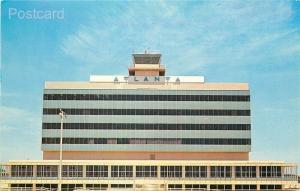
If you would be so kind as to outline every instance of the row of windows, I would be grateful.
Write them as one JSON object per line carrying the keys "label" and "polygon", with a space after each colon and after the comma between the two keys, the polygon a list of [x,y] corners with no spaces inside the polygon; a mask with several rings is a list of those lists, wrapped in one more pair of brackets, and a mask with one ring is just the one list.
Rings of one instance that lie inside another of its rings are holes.
{"label": "row of windows", "polygon": [[248,95],[132,95],[112,94],[44,94],[44,100],[106,100],[139,101],[241,101],[246,102],[250,101],[250,96]]}
{"label": "row of windows", "polygon": [[[219,138],[221,139],[215,138],[204,138],[200,139],[194,138],[181,138],[183,139],[177,138],[179,139],[173,138],[114,138],[63,138],[63,144],[173,144],[196,145],[250,145],[252,140],[248,139],[229,139]],[[60,138],[44,137],[42,139],[42,144],[59,144],[60,142]]]}
{"label": "row of windows", "polygon": [[55,191],[58,189],[58,185],[56,184],[36,184],[36,191],[42,191],[46,190]]}
{"label": "row of windows", "polygon": [[235,168],[236,173],[236,177],[239,178],[251,178],[256,177],[256,167],[254,166],[236,166],[236,170]]}
{"label": "row of windows", "polygon": [[32,177],[33,175],[33,166],[31,165],[13,165],[11,168],[11,176],[14,177]]}
{"label": "row of windows", "polygon": [[86,177],[108,177],[108,166],[91,165],[90,165],[86,166]]}
{"label": "row of windows", "polygon": [[86,184],[86,188],[92,190],[107,190],[108,186],[108,184]]}
{"label": "row of windows", "polygon": [[[31,184],[11,184],[11,188],[32,188],[34,186]],[[23,189],[25,190],[27,189]]]}
{"label": "row of windows", "polygon": [[[128,123],[64,123],[63,129],[94,129],[117,130],[250,130],[252,125],[248,124],[148,124]],[[60,129],[61,124],[59,123],[43,123],[43,129]]]}
{"label": "row of windows", "polygon": [[136,177],[157,177],[157,166],[136,166]]}
{"label": "row of windows", "polygon": [[235,185],[235,189],[238,190],[255,190],[256,191],[257,190],[257,186],[253,184],[254,185]]}
{"label": "row of windows", "polygon": [[62,170],[62,176],[65,177],[82,177],[83,175],[83,166],[77,165],[63,165]]}
{"label": "row of windows", "polygon": [[190,190],[189,189],[196,191],[199,189],[201,190],[201,187],[204,191],[207,187],[207,185],[203,184],[186,184],[185,186],[186,190]]}
{"label": "row of windows", "polygon": [[212,166],[211,169],[211,177],[213,178],[217,177],[226,178],[230,178],[231,176],[232,171],[231,168],[233,167],[229,166]]}
{"label": "row of windows", "polygon": [[260,177],[281,177],[282,172],[282,168],[279,166],[263,166],[265,167],[260,167]]}
{"label": "row of windows", "polygon": [[56,165],[38,165],[37,168],[37,177],[57,177],[58,175],[58,169]]}
{"label": "row of windows", "polygon": [[111,188],[133,188],[133,185],[131,184],[111,184]]}
{"label": "row of windows", "polygon": [[260,189],[263,190],[281,190],[282,189],[282,185],[260,185]]}
{"label": "row of windows", "polygon": [[226,190],[231,191],[232,189],[232,185],[227,184],[223,185],[218,185],[212,184],[214,185],[210,185],[210,189],[213,190],[220,190],[218,191],[223,190],[225,190],[228,191]]}
{"label": "row of windows", "polygon": [[61,191],[73,191],[83,188],[83,185],[81,184],[62,184],[62,188]]}
{"label": "row of windows", "polygon": [[133,166],[112,166],[111,169],[111,176],[114,177],[133,177]]}
{"label": "row of windows", "polygon": [[[208,116],[250,116],[250,110],[198,110],[176,109],[61,109],[68,115],[175,115]],[[53,108],[44,108],[43,110],[43,114],[46,115],[58,115],[60,111],[59,107],[55,109]]]}
{"label": "row of windows", "polygon": [[[235,178],[256,178],[256,166],[210,166],[210,172],[207,166],[160,166],[160,177],[182,177],[183,167],[185,170],[185,178],[207,178],[209,173],[211,178],[231,178],[234,171]],[[86,165],[86,177],[109,177],[109,170],[107,165]],[[34,173],[33,172],[33,165],[12,165],[11,170],[11,177],[32,177]],[[133,177],[134,171],[133,166],[115,165],[111,165],[111,177]],[[259,166],[260,177],[265,178],[277,178],[282,177],[281,171],[283,167],[277,166]],[[37,177],[58,177],[58,165],[37,165],[36,172]],[[63,177],[83,177],[83,165],[63,165],[62,172]],[[141,166],[137,165],[135,172],[137,177],[157,177],[158,173],[158,166]],[[231,170],[235,167],[235,171]]]}
{"label": "row of windows", "polygon": [[182,166],[161,166],[161,177],[182,177]]}
{"label": "row of windows", "polygon": [[194,178],[201,178],[199,177],[203,178],[207,177],[207,167],[205,166],[186,166],[185,169],[185,177]]}
{"label": "row of windows", "polygon": [[[168,190],[173,190],[185,188],[185,190],[199,190],[206,189],[208,185],[202,184],[188,184],[184,185],[178,184],[169,184],[168,186]],[[240,190],[251,190],[256,191],[257,189],[257,185],[252,184],[248,185],[239,184],[235,185],[234,184],[235,190],[239,191]],[[76,189],[83,188],[83,184],[62,184],[62,191],[73,191]],[[234,185],[224,184],[226,185],[218,184],[212,184],[211,186],[210,184],[210,189],[221,190],[232,190],[233,186]],[[99,190],[104,190],[108,189],[108,184],[86,184],[86,188],[88,189]],[[260,190],[280,190],[282,189],[282,185],[269,185],[263,184],[265,185],[260,185]],[[52,189],[56,190],[59,186],[56,184],[37,184],[35,187],[39,189],[44,188]],[[33,184],[11,184],[11,188],[24,188],[24,190],[33,188]],[[111,184],[111,188],[133,188],[133,184]]]}

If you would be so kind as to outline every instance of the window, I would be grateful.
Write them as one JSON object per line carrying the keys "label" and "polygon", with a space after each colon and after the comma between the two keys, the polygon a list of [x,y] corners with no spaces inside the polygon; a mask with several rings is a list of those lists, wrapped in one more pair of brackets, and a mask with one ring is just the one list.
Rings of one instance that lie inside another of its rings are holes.
{"label": "window", "polygon": [[58,186],[57,184],[37,184],[36,186],[37,190],[42,190],[40,191],[47,190],[57,190]]}
{"label": "window", "polygon": [[90,190],[107,190],[108,188],[108,184],[86,184],[86,188]]}
{"label": "window", "polygon": [[62,191],[73,191],[77,189],[83,188],[83,185],[81,184],[62,184]]}
{"label": "window", "polygon": [[[95,109],[67,108],[63,108],[67,115],[190,115],[199,116],[197,115],[204,116],[250,116],[250,110],[196,110],[174,109]],[[43,110],[43,114],[46,115],[56,115],[60,112],[58,108],[44,108]]]}
{"label": "window", "polygon": [[214,178],[230,178],[231,176],[231,166],[211,166],[211,177]]}
{"label": "window", "polygon": [[133,185],[131,184],[111,184],[111,188],[133,188]]}
{"label": "window", "polygon": [[83,167],[78,165],[63,165],[62,172],[62,176],[65,177],[82,177],[83,175]]}
{"label": "window", "polygon": [[238,178],[255,178],[256,176],[256,167],[254,166],[236,166],[235,169],[235,176]]}
{"label": "window", "polygon": [[193,178],[197,178],[201,177],[202,178],[207,177],[207,167],[205,166],[186,166],[185,169],[185,177]]}
{"label": "window", "polygon": [[235,190],[238,191],[250,190],[255,191],[257,190],[257,186],[255,185],[235,185]]}
{"label": "window", "polygon": [[[65,123],[64,125],[64,129],[120,129],[137,130],[135,129],[144,130],[250,130],[252,125],[248,124],[155,124],[146,124],[140,123],[142,124],[128,123]],[[60,129],[60,123],[43,123],[43,129]]]}
{"label": "window", "polygon": [[276,178],[281,177],[281,170],[282,170],[280,166],[261,166],[260,169],[260,177],[271,178]]}
{"label": "window", "polygon": [[248,95],[144,95],[136,95],[128,94],[126,95],[116,94],[65,94],[44,94],[44,100],[114,100],[135,101],[236,101],[250,102],[250,96]]}
{"label": "window", "polygon": [[[251,145],[251,139],[230,139],[204,138],[200,139],[190,138],[177,139],[173,138],[131,138],[133,139],[125,138],[117,138],[113,139],[113,138],[109,139],[105,138],[63,138],[63,144],[184,144],[191,145],[189,144],[196,145]],[[42,144],[59,144],[59,138],[47,137],[43,137],[42,140]]]}
{"label": "window", "polygon": [[280,185],[260,185],[260,190],[281,190],[282,188],[282,186]]}
{"label": "window", "polygon": [[188,191],[192,190],[190,191],[199,191],[197,190],[202,191],[203,191],[207,189],[207,185],[197,184],[186,184],[185,187],[186,190]]}
{"label": "window", "polygon": [[[11,184],[11,188],[16,188],[20,188],[20,191],[22,191],[25,190],[23,191],[32,190],[33,185],[31,184]],[[16,189],[12,189],[14,190]]]}
{"label": "window", "polygon": [[89,177],[108,177],[108,166],[95,166],[89,165],[87,166],[86,167],[86,176]]}
{"label": "window", "polygon": [[58,177],[58,166],[54,165],[38,165],[37,168],[37,177]]}
{"label": "window", "polygon": [[133,177],[133,167],[131,166],[111,166],[111,177]]}
{"label": "window", "polygon": [[136,166],[136,177],[157,177],[157,167],[155,166]]}
{"label": "window", "polygon": [[33,166],[31,165],[12,165],[11,168],[11,176],[14,177],[33,177]]}
{"label": "window", "polygon": [[232,186],[230,185],[210,185],[210,189],[213,190],[220,190],[231,191],[232,190]]}
{"label": "window", "polygon": [[180,184],[169,184],[168,186],[168,190],[182,190],[182,187],[184,187]]}
{"label": "window", "polygon": [[182,177],[182,167],[180,166],[163,166],[159,167],[161,168],[161,177]]}

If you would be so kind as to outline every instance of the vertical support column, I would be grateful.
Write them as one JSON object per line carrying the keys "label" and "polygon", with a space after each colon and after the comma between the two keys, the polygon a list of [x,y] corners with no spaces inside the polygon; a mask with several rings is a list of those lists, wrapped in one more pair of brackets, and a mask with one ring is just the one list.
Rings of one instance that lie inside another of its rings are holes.
{"label": "vertical support column", "polygon": [[231,166],[231,175],[232,179],[233,179],[237,178],[235,176],[235,168],[236,170],[235,166]]}
{"label": "vertical support column", "polygon": [[281,166],[281,177],[279,177],[283,179],[286,166]]}
{"label": "vertical support column", "polygon": [[168,191],[168,183],[166,181],[164,185],[164,190],[167,191]]}
{"label": "vertical support column", "polygon": [[182,166],[182,178],[185,178],[185,166]]}
{"label": "vertical support column", "polygon": [[136,176],[136,166],[134,164],[133,169],[133,177],[135,180]]}
{"label": "vertical support column", "polygon": [[235,190],[235,184],[230,185],[232,186],[232,191]]}
{"label": "vertical support column", "polygon": [[[258,164],[256,167],[256,179],[259,179],[260,177],[260,167]],[[260,190],[260,184],[255,185],[257,186],[257,189],[255,190]]]}
{"label": "vertical support column", "polygon": [[108,178],[111,178],[111,165],[108,165]]}
{"label": "vertical support column", "polygon": [[135,191],[136,189],[136,181],[135,183],[136,175],[136,165],[133,165],[133,173],[132,171],[133,175],[133,190]]}
{"label": "vertical support column", "polygon": [[207,178],[211,178],[211,167],[209,166],[207,166]]}
{"label": "vertical support column", "polygon": [[[32,168],[33,172],[33,176],[35,180],[37,176],[37,165],[33,165],[33,170]],[[32,186],[33,186],[32,189],[34,191],[36,191],[36,183],[33,183]]]}
{"label": "vertical support column", "polygon": [[260,178],[260,170],[259,166],[256,166],[256,177],[257,179]]}
{"label": "vertical support column", "polygon": [[86,165],[84,163],[83,168],[83,178],[86,179]]}
{"label": "vertical support column", "polygon": [[[210,179],[211,177],[211,166],[207,166],[206,168],[207,170],[206,174],[207,172],[207,179]],[[207,190],[210,190],[210,184],[207,184]]]}
{"label": "vertical support column", "polygon": [[113,181],[111,180],[112,178],[112,173],[111,175],[112,170],[111,165],[108,165],[108,180],[109,178],[108,185],[108,191],[112,190],[111,189],[111,185]]}
{"label": "vertical support column", "polygon": [[157,178],[160,179],[161,177],[161,170],[159,164],[157,167]]}
{"label": "vertical support column", "polygon": [[[82,169],[82,175],[84,176],[82,176],[84,180],[87,178],[86,177],[86,164],[83,164]],[[86,184],[84,182],[86,181],[84,181],[83,183],[83,187],[84,191],[86,188]]]}
{"label": "vertical support column", "polygon": [[[236,170],[235,166],[231,166],[231,175],[232,179],[235,179],[236,175],[235,177],[235,168]],[[235,183],[234,183],[230,186],[232,186],[232,190],[235,190]],[[235,181],[234,180],[234,182],[235,182]]]}
{"label": "vertical support column", "polygon": [[12,166],[10,164],[7,168],[8,173],[8,177],[11,177],[12,173]]}
{"label": "vertical support column", "polygon": [[33,165],[33,170],[32,168],[33,172],[33,177],[37,177],[37,165]]}

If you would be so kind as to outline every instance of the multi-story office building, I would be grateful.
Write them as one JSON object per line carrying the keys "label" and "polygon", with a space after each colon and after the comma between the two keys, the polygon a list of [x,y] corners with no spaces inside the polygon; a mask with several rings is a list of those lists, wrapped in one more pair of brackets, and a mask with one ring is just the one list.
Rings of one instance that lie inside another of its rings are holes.
{"label": "multi-story office building", "polygon": [[[165,76],[166,69],[161,63],[161,54],[143,53],[145,54],[133,54],[133,65],[128,68],[129,75],[125,76],[116,75],[112,76],[91,76],[89,82],[46,82],[44,92],[43,113],[42,146],[44,161],[11,161],[3,165],[1,182],[10,187],[26,187],[30,190],[35,190],[42,187],[56,189],[61,182],[63,190],[67,191],[80,188],[91,189],[117,190],[121,189],[136,190],[199,190],[203,189],[222,190],[282,190],[295,189],[297,185],[297,166],[279,161],[249,161],[249,154],[251,146],[250,91],[247,83],[206,83],[203,76]],[[61,125],[60,110],[64,111],[67,117],[63,118],[62,145],[62,181],[59,177]]]}
{"label": "multi-story office building", "polygon": [[44,159],[58,159],[59,155],[60,131],[60,119],[58,115],[60,108],[68,115],[64,125],[64,159],[198,159],[247,160],[251,146],[250,99],[248,84],[244,83],[206,83],[202,76],[165,76],[165,68],[160,64],[161,54],[133,54],[133,66],[129,68],[129,76],[91,76],[90,82],[46,82],[44,94],[42,150],[44,154]]}

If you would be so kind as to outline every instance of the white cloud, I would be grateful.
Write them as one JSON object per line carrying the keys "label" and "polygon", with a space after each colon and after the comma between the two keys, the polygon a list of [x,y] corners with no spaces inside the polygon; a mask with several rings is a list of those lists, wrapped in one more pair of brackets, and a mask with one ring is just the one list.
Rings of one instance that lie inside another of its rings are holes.
{"label": "white cloud", "polygon": [[36,132],[31,130],[36,130],[36,126],[40,126],[41,122],[40,118],[29,111],[24,110],[19,108],[3,106],[1,106],[0,109],[0,115],[1,127],[0,131],[1,133],[11,131],[17,131],[18,129],[26,127],[27,130],[23,132],[30,134]]}
{"label": "white cloud", "polygon": [[29,111],[14,107],[0,106],[0,123],[1,121],[0,130],[0,157],[1,161],[4,161],[16,159],[36,159],[40,158],[41,122],[40,116],[36,115]]}
{"label": "white cloud", "polygon": [[[280,42],[280,47],[272,47],[269,45],[282,38],[286,38],[293,33],[297,32],[298,29],[281,27],[293,14],[290,2],[258,1],[206,1],[190,6],[184,3],[178,3],[161,1],[155,2],[152,1],[148,2],[132,2],[127,5],[122,7],[122,12],[115,15],[88,21],[79,27],[78,31],[66,37],[62,43],[61,48],[66,54],[87,64],[85,67],[97,65],[105,65],[109,63],[117,68],[117,64],[124,64],[122,60],[117,58],[119,55],[130,54],[132,50],[137,50],[141,51],[146,48],[163,51],[169,70],[175,70],[184,73],[205,68],[207,64],[212,65],[223,63],[234,64],[251,63],[252,59],[262,59],[266,55],[265,51],[271,47],[274,54],[280,53],[280,50],[290,47],[294,47],[294,53],[299,49],[295,42],[291,43]],[[237,59],[242,59],[244,62],[237,62]],[[185,67],[181,67],[184,63]]]}

